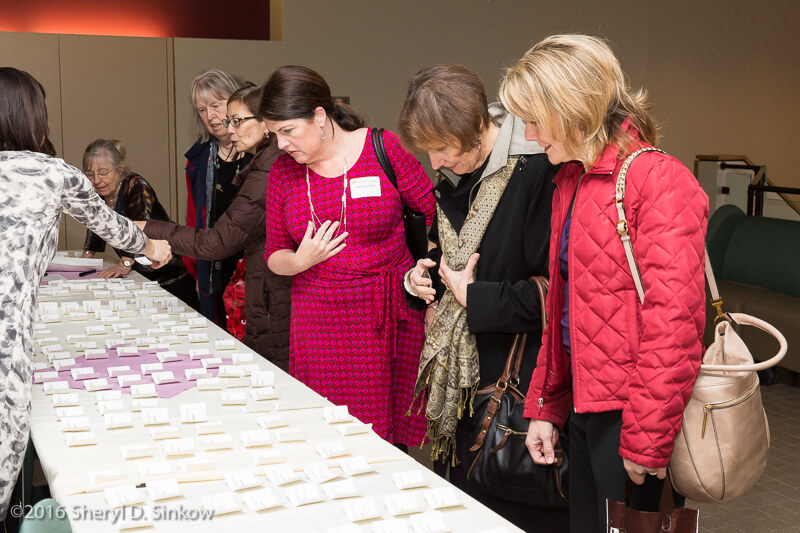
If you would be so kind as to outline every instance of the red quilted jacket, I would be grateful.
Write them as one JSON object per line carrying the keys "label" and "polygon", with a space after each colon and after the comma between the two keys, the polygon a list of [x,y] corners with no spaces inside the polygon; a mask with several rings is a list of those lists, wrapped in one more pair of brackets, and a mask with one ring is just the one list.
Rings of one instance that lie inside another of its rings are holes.
{"label": "red quilted jacket", "polygon": [[[702,335],[705,322],[704,246],[709,200],[690,171],[674,157],[653,151],[639,155],[628,170],[625,205],[635,255],[643,280],[646,301],[640,305],[616,226],[618,217],[614,202],[615,181],[622,163],[616,146],[611,145],[581,180],[582,165],[576,162],[564,164],[555,179],[556,188],[553,199],[549,269],[551,282],[547,305],[550,318],[526,402],[525,417],[550,421],[562,428],[571,406],[579,413],[622,410],[621,456],[651,469],[667,465],[702,358]],[[563,224],[577,186],[568,253],[570,313],[571,361],[563,346],[560,319],[564,304],[564,282],[560,275],[558,255]]]}

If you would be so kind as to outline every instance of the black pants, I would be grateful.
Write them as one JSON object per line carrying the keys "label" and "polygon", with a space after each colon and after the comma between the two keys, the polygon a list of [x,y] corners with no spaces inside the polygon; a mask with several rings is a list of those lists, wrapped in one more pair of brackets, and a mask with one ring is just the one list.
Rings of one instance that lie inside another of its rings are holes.
{"label": "black pants", "polygon": [[[626,497],[626,483],[629,478],[619,454],[620,435],[622,426],[621,411],[611,411],[599,413],[572,413],[570,418],[569,441],[569,497],[570,531],[574,533],[606,533],[606,507],[605,502],[607,498],[624,501]],[[658,511],[664,481],[646,474],[643,486],[633,485],[630,504],[634,509],[646,511]]]}

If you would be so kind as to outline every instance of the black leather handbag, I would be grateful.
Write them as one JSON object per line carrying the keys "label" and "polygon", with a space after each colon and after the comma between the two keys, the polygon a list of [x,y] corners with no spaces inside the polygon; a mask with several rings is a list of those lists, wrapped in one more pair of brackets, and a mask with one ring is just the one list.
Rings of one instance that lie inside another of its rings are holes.
{"label": "black leather handbag", "polygon": [[[461,460],[468,465],[467,478],[470,485],[496,497],[525,504],[547,507],[566,507],[568,503],[566,494],[567,458],[563,451],[566,447],[566,430],[560,434],[556,452],[556,463],[552,465],[539,465],[534,463],[525,445],[529,421],[523,417],[525,397],[518,389],[519,375],[528,334],[517,334],[510,350],[503,373],[496,383],[477,392],[473,401],[474,419],[481,421],[472,429],[471,441],[472,445]],[[545,310],[545,297],[548,285],[546,278],[534,277],[539,293],[544,327],[546,323]]]}
{"label": "black leather handbag", "polygon": [[[424,214],[415,211],[411,209],[403,201],[403,215],[406,237],[406,243],[413,258],[416,261],[426,256],[428,249],[428,244],[426,218]],[[383,129],[372,128],[372,141],[375,153],[380,163],[382,168],[396,189],[398,187],[397,178],[391,163],[386,153],[383,141]]]}

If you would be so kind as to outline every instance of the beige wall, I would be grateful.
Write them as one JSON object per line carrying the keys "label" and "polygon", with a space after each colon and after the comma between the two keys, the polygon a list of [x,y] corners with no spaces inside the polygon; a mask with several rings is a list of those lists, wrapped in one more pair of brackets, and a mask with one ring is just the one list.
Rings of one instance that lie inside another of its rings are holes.
{"label": "beige wall", "polygon": [[[277,39],[271,42],[186,39],[146,39],[0,34],[0,62],[30,69],[47,87],[55,144],[71,163],[91,136],[117,135],[129,144],[132,164],[156,184],[158,192],[177,219],[184,220],[186,194],[183,176],[183,153],[193,143],[188,89],[194,76],[203,69],[220,66],[259,83],[276,67],[290,63],[305,64],[323,73],[336,95],[350,95],[352,105],[375,125],[393,128],[410,76],[423,65],[458,61],[482,76],[492,99],[504,69],[540,38],[556,32],[584,32],[603,36],[613,42],[632,84],[649,88],[656,116],[663,124],[663,147],[691,167],[696,153],[744,153],[757,163],[768,165],[770,178],[777,184],[800,187],[800,174],[794,170],[794,148],[800,145],[800,106],[796,105],[800,83],[800,46],[791,22],[800,19],[800,2],[779,0],[759,3],[746,0],[673,0],[669,2],[638,0],[537,2],[532,0],[374,0],[294,0],[273,2],[273,25],[283,16],[283,26],[271,29]],[[116,55],[122,60],[119,68],[96,64],[96,55]]]}

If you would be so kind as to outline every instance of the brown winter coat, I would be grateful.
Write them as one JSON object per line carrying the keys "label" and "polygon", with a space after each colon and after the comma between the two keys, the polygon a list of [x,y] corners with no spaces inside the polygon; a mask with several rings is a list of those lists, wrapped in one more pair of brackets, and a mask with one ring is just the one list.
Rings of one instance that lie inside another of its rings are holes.
{"label": "brown winter coat", "polygon": [[290,288],[291,278],[274,274],[268,268],[264,260],[265,240],[265,190],[271,165],[282,152],[272,143],[258,152],[251,162],[235,177],[234,184],[238,191],[234,201],[209,231],[153,220],[149,220],[144,231],[149,238],[168,240],[174,253],[207,260],[227,257],[244,248],[246,256],[245,285],[245,308],[246,324],[243,342],[282,369],[288,371],[289,355]]}

